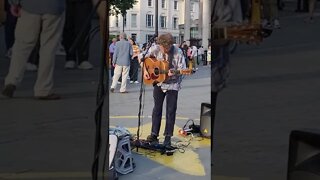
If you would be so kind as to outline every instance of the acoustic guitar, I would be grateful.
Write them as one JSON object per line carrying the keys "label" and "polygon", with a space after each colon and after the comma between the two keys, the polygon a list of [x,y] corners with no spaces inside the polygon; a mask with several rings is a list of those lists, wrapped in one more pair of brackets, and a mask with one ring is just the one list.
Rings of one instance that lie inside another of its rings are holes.
{"label": "acoustic guitar", "polygon": [[164,82],[168,77],[168,75],[169,71],[172,73],[177,74],[188,75],[192,74],[192,69],[175,70],[169,70],[169,61],[162,61],[158,60],[155,58],[146,58],[144,62],[145,63],[145,67],[148,73],[149,73],[150,79],[148,79],[144,78],[143,80],[144,84],[149,85],[151,85],[156,82]]}
{"label": "acoustic guitar", "polygon": [[263,41],[263,38],[270,36],[273,30],[271,29],[266,28],[262,27],[261,22],[261,0],[251,0],[251,18],[249,23],[247,24],[244,23],[239,25],[227,25],[224,27],[214,27],[214,24],[212,23],[213,36],[216,42],[222,41],[223,42],[226,40],[231,40],[243,42],[248,43],[259,43]]}

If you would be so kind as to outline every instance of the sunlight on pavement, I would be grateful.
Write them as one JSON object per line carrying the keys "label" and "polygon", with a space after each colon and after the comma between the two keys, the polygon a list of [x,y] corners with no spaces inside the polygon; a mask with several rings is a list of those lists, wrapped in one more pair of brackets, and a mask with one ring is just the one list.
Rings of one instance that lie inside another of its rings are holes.
{"label": "sunlight on pavement", "polygon": [[[159,153],[153,153],[152,156],[148,155],[151,151],[139,148],[139,153],[156,162],[164,166],[174,169],[179,172],[186,174],[197,176],[205,176],[206,174],[204,166],[199,158],[199,154],[196,153],[197,148],[201,148],[210,147],[210,139],[203,138],[197,137],[196,138],[186,137],[186,138],[178,134],[179,127],[175,125],[174,131],[174,135],[172,138],[172,144],[181,143],[187,145],[190,140],[190,145],[183,149],[186,151],[183,153],[176,151],[172,156],[162,155]],[[142,125],[140,130],[141,134],[140,135],[140,139],[145,139],[150,133],[151,127],[151,123]],[[160,134],[164,133],[165,122],[166,121],[162,120],[162,125],[160,130]],[[137,127],[133,128],[127,128],[132,134],[136,134],[137,130]],[[165,138],[161,135],[160,138],[160,143]],[[209,153],[205,156],[211,157]],[[209,164],[205,166],[211,166]]]}

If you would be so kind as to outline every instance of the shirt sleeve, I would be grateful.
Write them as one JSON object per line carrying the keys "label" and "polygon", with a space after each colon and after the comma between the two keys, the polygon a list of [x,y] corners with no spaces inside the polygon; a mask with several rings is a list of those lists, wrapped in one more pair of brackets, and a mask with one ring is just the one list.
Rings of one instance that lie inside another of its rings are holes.
{"label": "shirt sleeve", "polygon": [[114,64],[116,64],[116,62],[118,55],[117,57],[118,50],[117,52],[118,47],[117,49],[117,43],[115,46],[112,62]]}
{"label": "shirt sleeve", "polygon": [[179,51],[177,58],[177,68],[180,69],[186,69],[185,57],[183,56],[182,52]]}
{"label": "shirt sleeve", "polygon": [[[152,56],[157,57],[157,56],[160,51],[160,47],[157,45],[153,45],[149,48],[148,52],[147,52],[145,57],[149,57]],[[145,51],[141,53],[140,53],[138,57],[140,59],[144,58],[143,57],[143,53],[144,55]]]}

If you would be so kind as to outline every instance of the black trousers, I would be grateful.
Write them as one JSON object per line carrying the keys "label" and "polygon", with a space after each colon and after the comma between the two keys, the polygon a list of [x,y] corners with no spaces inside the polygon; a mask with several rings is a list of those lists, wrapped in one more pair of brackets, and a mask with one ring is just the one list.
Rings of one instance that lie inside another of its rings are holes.
{"label": "black trousers", "polygon": [[307,0],[297,0],[297,7],[296,11],[304,12],[308,12],[309,6],[308,8],[309,4],[309,1]]}
{"label": "black trousers", "polygon": [[7,50],[11,48],[13,48],[12,47],[14,43],[15,36],[14,34],[16,26],[17,21],[17,17],[13,16],[10,11],[10,6],[8,0],[6,0],[5,3],[6,16],[5,25],[5,42]]}
{"label": "black trousers", "polygon": [[112,78],[114,74],[114,70],[115,68],[112,63],[113,59],[113,54],[115,53],[110,53],[110,66],[111,72],[111,76]]}
{"label": "black trousers", "polygon": [[162,88],[156,85],[155,84],[153,93],[154,101],[154,106],[152,114],[152,127],[151,134],[157,136],[159,136],[159,132],[161,124],[162,115],[163,103],[166,96],[166,123],[165,127],[164,136],[173,136],[174,126],[176,118],[176,114],[178,95],[178,91],[172,90],[171,90],[164,92],[163,93]]}
{"label": "black trousers", "polygon": [[75,50],[75,52],[71,54],[68,52],[74,41],[77,36],[84,26],[87,18],[89,16],[92,9],[92,4],[91,0],[84,0],[80,1],[80,0],[76,1],[72,0],[66,0],[66,16],[64,29],[63,34],[63,39],[62,43],[64,47],[67,52],[66,59],[67,61],[72,60],[78,60],[79,65],[82,61],[87,61],[89,57],[89,38],[88,38],[91,27],[91,25],[85,27],[86,35],[81,39],[79,44]]}
{"label": "black trousers", "polygon": [[135,58],[131,60],[130,63],[130,72],[129,70],[130,81],[137,81],[138,79],[138,73],[139,63],[137,58]]}

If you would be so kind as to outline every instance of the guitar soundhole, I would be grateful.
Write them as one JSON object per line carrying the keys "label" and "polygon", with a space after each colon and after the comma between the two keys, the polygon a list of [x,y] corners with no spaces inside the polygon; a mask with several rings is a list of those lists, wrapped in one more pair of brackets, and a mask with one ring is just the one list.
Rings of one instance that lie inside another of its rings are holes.
{"label": "guitar soundhole", "polygon": [[160,72],[159,68],[154,68],[154,73],[151,74],[151,79],[157,79],[159,76]]}
{"label": "guitar soundhole", "polygon": [[160,72],[159,68],[155,68],[154,70],[154,74],[157,75],[159,75]]}

